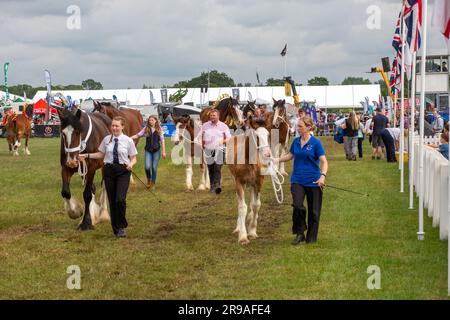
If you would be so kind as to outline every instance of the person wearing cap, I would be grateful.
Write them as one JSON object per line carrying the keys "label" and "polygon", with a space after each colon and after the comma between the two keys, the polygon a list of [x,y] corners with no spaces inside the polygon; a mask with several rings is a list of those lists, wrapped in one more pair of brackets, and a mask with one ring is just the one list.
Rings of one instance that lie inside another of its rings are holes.
{"label": "person wearing cap", "polygon": [[376,156],[377,160],[381,160],[382,154],[382,148],[384,148],[383,141],[381,137],[381,132],[389,126],[389,121],[387,117],[382,113],[382,110],[379,106],[376,110],[377,114],[373,117],[372,122],[373,129],[372,136],[372,148],[373,146],[372,155],[372,161]]}

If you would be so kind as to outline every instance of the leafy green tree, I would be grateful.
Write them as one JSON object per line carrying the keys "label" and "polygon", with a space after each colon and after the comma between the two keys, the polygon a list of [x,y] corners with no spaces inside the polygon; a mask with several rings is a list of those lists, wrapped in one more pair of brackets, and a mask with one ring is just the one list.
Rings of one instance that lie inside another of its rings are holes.
{"label": "leafy green tree", "polygon": [[285,82],[285,80],[283,79],[278,79],[270,78],[266,80],[266,86],[284,86]]}
{"label": "leafy green tree", "polygon": [[[209,79],[210,87],[232,87],[236,85],[233,79],[225,73],[221,73],[216,70],[209,71]],[[208,85],[208,72],[202,72],[200,76],[198,76],[186,81],[181,81],[173,85],[173,87],[178,88],[196,88]]]}
{"label": "leafy green tree", "polygon": [[311,86],[328,86],[329,84],[329,82],[327,78],[325,77],[319,77],[317,76],[312,79],[309,79],[308,81],[308,85]]}
{"label": "leafy green tree", "polygon": [[364,79],[361,77],[347,77],[343,80],[342,85],[362,85],[371,84],[370,80],[366,79]]}
{"label": "leafy green tree", "polygon": [[101,83],[96,81],[92,79],[87,79],[82,82],[82,86],[84,90],[103,90],[103,87]]}

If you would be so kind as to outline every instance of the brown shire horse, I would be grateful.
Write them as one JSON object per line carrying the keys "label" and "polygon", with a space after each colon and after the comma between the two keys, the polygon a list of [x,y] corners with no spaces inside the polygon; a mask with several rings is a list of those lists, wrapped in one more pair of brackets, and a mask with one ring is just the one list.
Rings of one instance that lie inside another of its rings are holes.
{"label": "brown shire horse", "polygon": [[[93,112],[97,111],[105,114],[111,119],[117,116],[122,116],[125,120],[124,131],[123,129],[124,134],[131,137],[141,131],[143,122],[143,118],[141,114],[138,110],[122,107],[116,108],[110,103],[99,102],[94,100],[94,108]],[[137,144],[138,140],[134,143]]]}
{"label": "brown shire horse", "polygon": [[32,131],[31,127],[33,114],[33,105],[25,105],[23,113],[18,115],[11,115],[7,122],[6,126],[7,132],[7,139],[9,147],[9,151],[15,156],[18,156],[19,154],[18,150],[21,145],[20,140],[25,136],[25,148],[24,155],[30,155],[30,152],[28,148],[28,143],[31,136]]}
{"label": "brown shire horse", "polygon": [[[264,168],[270,154],[269,138],[269,132],[266,127],[264,120],[255,121],[251,114],[247,121],[248,129],[243,134],[232,137],[227,144],[227,163],[230,171],[234,178],[238,203],[238,213],[237,226],[234,232],[239,234],[238,239],[239,243],[244,245],[249,243],[249,241],[258,238],[257,231],[257,221],[261,205],[260,195],[262,186],[264,179]],[[245,201],[245,190],[247,186],[250,190],[250,210],[247,217],[247,205]]]}
{"label": "brown shire horse", "polygon": [[[279,140],[277,144],[271,142],[271,145],[275,145],[274,157],[278,158],[279,157],[287,152],[289,148],[289,141],[290,125],[287,114],[287,110],[285,106],[285,100],[277,100],[273,99],[274,103],[273,108],[273,112],[266,112],[264,116],[266,120],[266,127],[271,133],[271,139]],[[288,175],[285,170],[284,163],[280,163],[280,167],[279,169],[280,173],[286,176]],[[273,130],[276,129],[277,131]]]}
{"label": "brown shire horse", "polygon": [[[61,122],[61,137],[60,158],[62,182],[62,189],[61,194],[65,202],[65,209],[71,219],[83,218],[77,229],[84,230],[82,231],[93,229],[95,224],[104,221],[110,220],[108,211],[106,191],[103,184],[102,192],[100,199],[100,207],[95,200],[95,187],[93,183],[94,177],[97,170],[103,167],[103,160],[87,159],[81,163],[78,159],[78,154],[83,153],[93,153],[98,152],[98,148],[105,136],[110,134],[111,119],[101,113],[87,113],[77,108],[70,109],[57,107],[57,111]],[[85,204],[84,210],[79,201],[72,196],[70,190],[70,181],[73,174],[77,172],[83,176],[84,186],[83,196]]]}
{"label": "brown shire horse", "polygon": [[200,114],[200,118],[203,123],[210,121],[210,113],[213,108],[219,111],[219,120],[227,125],[232,129],[242,128],[244,124],[243,114],[240,108],[238,100],[231,97],[221,100],[216,107],[209,107],[202,110]]}

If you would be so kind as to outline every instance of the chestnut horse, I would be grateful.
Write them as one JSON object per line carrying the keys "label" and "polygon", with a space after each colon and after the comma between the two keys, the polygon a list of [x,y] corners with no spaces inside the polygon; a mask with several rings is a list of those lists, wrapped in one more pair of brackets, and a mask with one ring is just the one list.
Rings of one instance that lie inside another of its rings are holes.
{"label": "chestnut horse", "polygon": [[[258,238],[257,231],[257,222],[261,204],[260,195],[264,179],[264,168],[267,164],[270,153],[269,138],[269,132],[266,127],[264,120],[255,121],[251,114],[247,121],[247,129],[244,134],[233,136],[227,144],[227,163],[230,171],[234,178],[237,198],[238,202],[238,213],[237,226],[234,232],[239,234],[238,239],[239,243],[244,245],[249,243],[252,240]],[[247,217],[247,205],[245,201],[245,190],[247,186],[250,190],[250,210]]]}
{"label": "chestnut horse", "polygon": [[[271,133],[271,139],[278,139],[278,143],[276,144],[272,142],[271,144],[276,146],[275,148],[274,157],[278,158],[279,157],[287,152],[289,148],[289,144],[290,124],[288,119],[287,110],[285,106],[285,100],[278,100],[273,99],[274,103],[273,108],[273,112],[266,112],[264,116],[266,119],[266,127]],[[279,170],[281,174],[287,176],[288,174],[286,173],[284,163],[280,163]],[[278,138],[275,133],[274,129],[278,130]]]}
{"label": "chestnut horse", "polygon": [[175,125],[175,132],[172,139],[176,146],[181,144],[184,157],[184,162],[186,165],[186,191],[193,191],[194,189],[192,182],[193,170],[193,164],[200,162],[200,167],[201,173],[199,186],[196,190],[203,191],[210,189],[210,183],[208,171],[205,164],[204,153],[200,145],[195,143],[194,140],[200,129],[201,124],[197,124],[195,120],[188,115],[180,117],[178,117],[171,115]]}
{"label": "chestnut horse", "polygon": [[[62,189],[61,194],[64,199],[65,203],[64,207],[70,218],[77,219],[83,216],[78,228],[84,231],[93,229],[95,224],[104,221],[110,220],[108,209],[108,202],[104,182],[102,185],[102,193],[100,197],[100,207],[95,200],[95,187],[93,183],[94,177],[97,170],[103,167],[103,160],[97,159],[87,159],[80,162],[77,157],[81,153],[93,153],[98,152],[98,148],[105,137],[110,134],[111,119],[102,113],[87,113],[77,108],[69,109],[57,106],[57,110],[61,123],[61,137],[60,158],[62,182]],[[71,177],[77,172],[83,177],[84,185],[83,195],[85,206],[84,208],[78,200],[71,195],[70,186]]]}
{"label": "chestnut horse", "polygon": [[[123,107],[116,108],[110,103],[99,102],[94,100],[94,108],[93,112],[97,111],[105,114],[111,119],[117,116],[122,116],[125,120],[124,131],[123,129],[124,134],[131,137],[141,131],[143,122],[143,118],[140,112],[134,109]],[[137,139],[135,143],[137,145],[138,141]]]}
{"label": "chestnut horse", "polygon": [[24,136],[25,140],[25,148],[24,155],[31,155],[28,146],[29,140],[31,136],[32,131],[31,127],[33,114],[33,105],[25,105],[24,111],[18,115],[14,114],[10,115],[7,121],[6,125],[7,135],[7,139],[9,147],[9,151],[15,156],[18,156],[19,154],[18,150],[21,145],[21,140]]}
{"label": "chestnut horse", "polygon": [[242,128],[244,124],[243,114],[241,110],[237,99],[233,99],[232,97],[222,99],[218,102],[217,106],[209,107],[202,110],[200,114],[200,118],[203,123],[210,121],[210,114],[211,110],[215,109],[219,111],[219,120],[225,124],[232,129]]}

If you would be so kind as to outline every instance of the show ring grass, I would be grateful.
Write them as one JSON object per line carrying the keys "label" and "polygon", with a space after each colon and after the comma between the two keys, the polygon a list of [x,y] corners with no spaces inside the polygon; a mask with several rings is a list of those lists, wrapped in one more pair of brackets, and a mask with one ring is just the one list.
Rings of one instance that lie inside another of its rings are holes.
{"label": "show ring grass", "polygon": [[[418,227],[417,210],[408,210],[408,193],[400,194],[398,165],[370,159],[366,140],[364,161],[347,162],[341,146],[327,138],[323,140],[330,166],[327,181],[331,185],[369,194],[365,197],[330,189],[325,189],[318,244],[291,247],[291,201],[288,180],[284,187],[285,205],[277,205],[269,178],[265,181],[258,227],[259,239],[246,246],[239,245],[234,230],[237,217],[237,205],[232,178],[227,167],[223,168],[223,193],[219,196],[204,192],[184,192],[185,167],[171,164],[170,159],[161,160],[155,192],[163,203],[159,203],[139,182],[131,188],[127,200],[128,238],[119,240],[114,237],[109,224],[98,225],[94,231],[83,233],[75,230],[79,221],[70,220],[63,212],[59,158],[60,139],[32,139],[30,143],[31,156],[12,157],[8,152],[6,141],[2,138],[0,152],[0,298],[5,299],[447,299],[447,242],[439,240],[438,230],[432,228],[430,218],[425,220],[426,241],[418,241],[416,234]],[[66,269],[72,265],[80,266],[81,273],[81,290],[68,290]],[[381,269],[381,290],[368,290],[368,267],[376,265]],[[82,201],[81,179],[75,175],[71,184],[72,193]],[[143,145],[141,141],[136,171],[143,180]],[[195,168],[194,182],[197,187],[199,170]],[[99,187],[100,176],[98,171],[95,184]],[[172,144],[168,141],[169,156]],[[286,167],[290,173],[292,163]]]}

